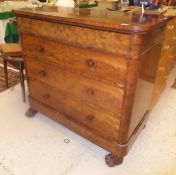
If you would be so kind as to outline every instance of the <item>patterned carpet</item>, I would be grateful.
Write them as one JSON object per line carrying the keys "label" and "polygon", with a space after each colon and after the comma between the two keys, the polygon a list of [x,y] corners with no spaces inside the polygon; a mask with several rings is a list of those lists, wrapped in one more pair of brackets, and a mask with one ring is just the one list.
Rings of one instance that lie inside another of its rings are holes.
{"label": "patterned carpet", "polygon": [[[17,84],[18,82],[19,84],[19,73],[14,71],[10,69],[8,69],[8,73],[9,87],[11,87]],[[0,92],[1,92],[7,89],[5,84],[4,73],[3,67],[4,66],[0,65]]]}

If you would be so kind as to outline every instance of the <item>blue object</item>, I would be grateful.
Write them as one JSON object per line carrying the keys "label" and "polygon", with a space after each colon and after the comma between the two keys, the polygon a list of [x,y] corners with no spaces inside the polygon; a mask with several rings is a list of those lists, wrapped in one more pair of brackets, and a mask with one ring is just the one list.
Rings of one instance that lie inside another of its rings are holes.
{"label": "blue object", "polygon": [[154,1],[148,0],[142,0],[144,1],[138,0],[134,0],[134,5],[137,6],[141,6],[142,3],[140,2],[144,2],[144,7],[147,8],[152,9],[156,9],[160,8],[161,4],[157,3],[157,1],[152,0]]}

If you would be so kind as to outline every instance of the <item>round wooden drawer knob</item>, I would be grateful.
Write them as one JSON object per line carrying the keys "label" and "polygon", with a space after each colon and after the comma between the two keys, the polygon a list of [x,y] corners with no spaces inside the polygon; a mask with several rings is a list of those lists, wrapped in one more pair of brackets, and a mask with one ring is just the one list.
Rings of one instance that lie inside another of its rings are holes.
{"label": "round wooden drawer knob", "polygon": [[37,51],[39,52],[43,52],[44,50],[44,48],[42,47],[37,47]]}
{"label": "round wooden drawer knob", "polygon": [[45,75],[46,77],[46,72],[43,70],[42,70],[38,72],[38,74],[44,77]]}
{"label": "round wooden drawer knob", "polygon": [[91,89],[87,89],[87,94],[90,96],[94,95],[94,90],[90,88]]}
{"label": "round wooden drawer knob", "polygon": [[88,59],[86,62],[88,67],[93,67],[95,65],[95,61],[92,59]]}
{"label": "round wooden drawer knob", "polygon": [[95,116],[91,114],[87,116],[86,119],[87,121],[91,122],[94,118]]}

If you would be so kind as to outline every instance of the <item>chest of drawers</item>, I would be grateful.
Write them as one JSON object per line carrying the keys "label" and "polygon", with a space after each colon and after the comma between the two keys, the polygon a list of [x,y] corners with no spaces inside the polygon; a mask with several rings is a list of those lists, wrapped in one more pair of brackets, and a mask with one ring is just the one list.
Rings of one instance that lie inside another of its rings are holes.
{"label": "chest of drawers", "polygon": [[87,9],[79,11],[79,16],[76,9],[56,7],[52,8],[24,9],[16,11],[22,45],[25,57],[25,64],[27,77],[29,88],[29,96],[30,108],[27,112],[27,116],[33,116],[36,111],[43,113],[110,152],[106,157],[106,162],[109,166],[113,166],[122,163],[124,157],[128,152],[133,143],[145,125],[150,111],[149,105],[151,101],[158,67],[167,19],[161,16],[155,16],[149,15],[145,17],[146,23],[140,23],[140,16],[136,15],[115,14],[107,11],[99,11]]}

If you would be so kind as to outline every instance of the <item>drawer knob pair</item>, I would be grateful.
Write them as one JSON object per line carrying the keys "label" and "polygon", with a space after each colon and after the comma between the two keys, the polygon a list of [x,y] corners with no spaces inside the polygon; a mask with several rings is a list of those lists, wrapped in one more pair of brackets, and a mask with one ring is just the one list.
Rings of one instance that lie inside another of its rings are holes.
{"label": "drawer knob pair", "polygon": [[168,30],[173,30],[175,26],[173,25],[169,25],[168,28]]}
{"label": "drawer knob pair", "polygon": [[44,77],[45,75],[46,77],[46,72],[43,70],[42,70],[38,72],[39,75]]}
{"label": "drawer knob pair", "polygon": [[165,69],[165,67],[164,66],[160,66],[159,69],[159,70],[164,71]]}
{"label": "drawer knob pair", "polygon": [[88,67],[93,67],[95,65],[95,61],[92,59],[88,59],[87,62],[86,62]]}
{"label": "drawer knob pair", "polygon": [[170,48],[170,45],[164,45],[164,49],[167,50]]}

